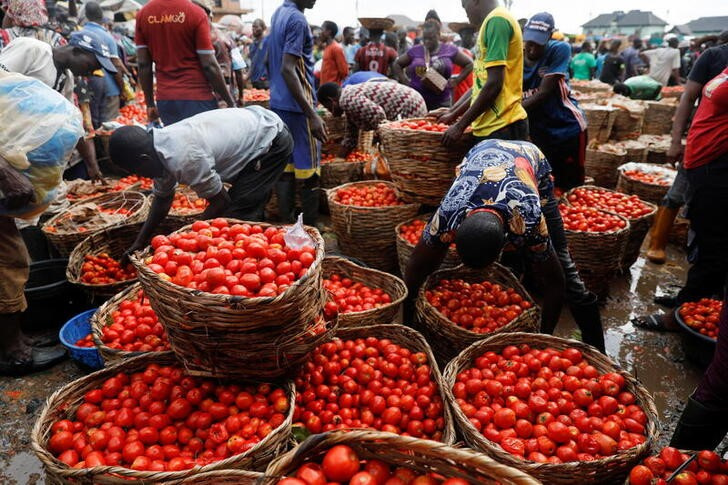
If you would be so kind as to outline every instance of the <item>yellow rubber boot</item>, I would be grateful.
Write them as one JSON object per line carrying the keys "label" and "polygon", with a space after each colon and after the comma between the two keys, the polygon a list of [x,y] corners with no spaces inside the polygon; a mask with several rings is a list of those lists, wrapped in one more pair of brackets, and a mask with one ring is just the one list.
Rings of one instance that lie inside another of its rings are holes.
{"label": "yellow rubber boot", "polygon": [[673,223],[680,209],[678,208],[659,207],[654,223],[651,230],[651,235],[649,247],[646,255],[648,260],[656,264],[663,264],[666,260],[666,254],[665,250]]}

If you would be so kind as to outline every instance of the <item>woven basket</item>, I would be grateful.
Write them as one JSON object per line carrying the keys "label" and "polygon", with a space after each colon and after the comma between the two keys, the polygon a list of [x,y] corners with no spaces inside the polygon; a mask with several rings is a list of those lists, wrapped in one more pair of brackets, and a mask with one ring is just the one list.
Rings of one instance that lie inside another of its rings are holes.
{"label": "woven basket", "polygon": [[118,310],[119,306],[123,301],[136,299],[137,292],[141,289],[140,283],[135,283],[117,294],[100,306],[91,319],[91,334],[97,349],[98,349],[106,365],[115,364],[119,362],[136,356],[154,354],[161,355],[167,352],[143,352],[127,351],[111,348],[105,345],[102,340],[103,331],[103,327],[113,324],[113,319],[112,314]]}
{"label": "woven basket", "polygon": [[170,485],[255,485],[264,477],[264,473],[246,470],[230,469],[218,470],[195,474],[187,478],[170,482]]}
{"label": "woven basket", "polygon": [[623,218],[627,225],[619,231],[607,233],[584,232],[565,229],[566,237],[569,251],[581,277],[588,289],[603,297],[608,293],[609,283],[620,269],[625,253],[626,246],[629,239],[630,225],[628,219],[609,212],[617,217]]}
{"label": "woven basket", "polygon": [[[401,227],[406,224],[410,223],[414,220],[429,220],[432,214],[422,214],[411,220],[405,221],[397,225],[395,229],[397,254],[400,272],[401,276],[405,274],[406,268],[414,248],[413,244],[403,238],[400,234]],[[460,259],[456,251],[453,247],[449,247],[447,254],[440,266],[440,269],[446,269],[453,268],[461,264]]]}
{"label": "woven basket", "polygon": [[585,168],[585,174],[594,178],[596,185],[613,189],[616,185],[618,177],[617,168],[626,162],[626,150],[622,149],[617,149],[618,153],[607,152],[596,148],[589,147],[586,151]]}
{"label": "woven basket", "polygon": [[645,160],[648,163],[658,165],[663,165],[668,163],[668,159],[667,154],[668,148],[664,147],[656,146],[649,146],[648,149],[647,156]]}
{"label": "woven basket", "polygon": [[598,94],[602,97],[608,98],[612,90],[612,86],[594,79],[589,81],[581,81],[573,80],[569,83],[572,89],[581,93],[591,93]]}
{"label": "woven basket", "polygon": [[372,151],[373,147],[375,131],[366,131],[360,130],[358,135],[357,146],[357,151],[364,152],[368,153]]}
{"label": "woven basket", "polygon": [[629,163],[619,167],[619,174],[617,186],[617,190],[624,193],[637,195],[643,200],[655,204],[660,204],[669,189],[671,184],[666,185],[652,184],[630,178],[624,174],[627,171],[637,169],[647,172],[659,172],[670,176],[674,181],[677,171],[671,168],[657,166],[649,164],[641,164]]}
{"label": "woven basket", "polygon": [[359,18],[358,21],[365,29],[370,30],[375,30],[379,29],[384,30],[389,30],[395,25],[395,21],[389,18]]}
{"label": "woven basket", "polygon": [[637,140],[627,140],[619,142],[614,141],[610,143],[624,149],[626,152],[626,159],[630,162],[644,162],[647,156],[648,145]]}
{"label": "woven basket", "polygon": [[[590,346],[578,341],[540,334],[516,333],[496,335],[471,345],[456,358],[448,364],[444,374],[447,387],[448,397],[454,405],[453,410],[459,430],[468,445],[487,454],[499,462],[519,469],[541,480],[547,484],[559,485],[574,484],[598,484],[611,485],[621,483],[634,465],[646,456],[656,441],[658,433],[657,424],[659,419],[653,399],[643,386],[631,375],[621,370],[607,357]],[[520,459],[506,452],[498,445],[487,439],[474,428],[455,401],[452,391],[458,373],[472,366],[475,359],[488,351],[500,352],[505,346],[527,344],[537,348],[549,347],[560,350],[570,347],[574,347],[581,351],[588,362],[601,373],[617,372],[625,378],[627,389],[632,392],[648,417],[647,442],[609,457],[589,462],[569,462],[561,464],[537,463]]]}
{"label": "woven basket", "polygon": [[407,202],[415,202],[428,205],[438,205],[449,189],[455,176],[455,168],[462,160],[474,143],[472,134],[466,133],[461,140],[451,147],[443,147],[441,143],[443,133],[397,128],[391,122],[380,126],[378,130],[381,142],[381,150],[389,165],[391,176],[401,198]]}
{"label": "woven basket", "polygon": [[[323,239],[316,229],[307,226],[306,230],[316,245],[316,258],[306,274],[278,296],[248,298],[210,293],[185,288],[164,280],[143,262],[152,253],[150,248],[132,255],[130,259],[137,269],[139,279],[154,310],[167,332],[171,347],[190,372],[198,375],[243,378],[279,378],[288,369],[304,359],[307,352],[315,347],[327,334],[312,335],[308,328],[319,318],[326,297],[321,284],[321,265],[324,249]],[[266,228],[271,224],[254,223]],[[188,225],[177,232],[190,230]],[[231,223],[242,222],[232,219],[227,219]]]}
{"label": "woven basket", "polygon": [[579,104],[586,116],[588,128],[588,133],[589,141],[596,141],[600,143],[604,143],[608,141],[610,137],[617,112],[617,108],[590,103]]}
{"label": "woven basket", "polygon": [[[652,225],[657,210],[657,206],[643,200],[641,201],[651,208],[650,212],[638,218],[628,218],[629,224],[629,233],[622,260],[621,269],[624,273],[636,262],[639,257],[642,244]],[[568,197],[577,189],[590,189],[599,191],[614,192],[614,191],[600,187],[584,185],[573,189],[566,193],[565,201],[569,206]],[[616,212],[605,209],[601,209],[617,216]]]}
{"label": "woven basket", "polygon": [[[70,255],[66,271],[66,277],[68,281],[82,288],[90,297],[93,301],[106,299],[114,295],[135,282],[137,278],[109,284],[99,285],[88,284],[81,281],[81,269],[86,255],[97,255],[101,253],[107,253],[118,261],[134,242],[144,223],[138,223],[119,225],[103,229],[86,238],[74,248]],[[165,220],[154,231],[154,235],[168,233],[178,228],[175,221]]]}
{"label": "woven basket", "polygon": [[418,212],[419,204],[411,204],[383,207],[360,207],[341,204],[335,200],[335,194],[340,189],[356,185],[386,184],[393,188],[393,183],[381,181],[373,182],[365,181],[345,184],[328,191],[328,201],[333,228],[343,253],[356,258],[377,269],[390,272],[395,271],[397,266],[395,228],[400,222],[412,219]]}
{"label": "woven basket", "polygon": [[263,100],[261,101],[245,101],[245,105],[246,107],[253,106],[260,106],[266,109],[270,109],[270,100]]}
{"label": "woven basket", "polygon": [[334,116],[326,110],[322,118],[326,127],[328,136],[328,142],[330,143],[339,142],[345,138],[347,130],[347,120],[346,116]]}
{"label": "woven basket", "polygon": [[374,288],[380,288],[391,297],[391,302],[378,308],[359,312],[347,313],[340,313],[338,318],[339,322],[339,328],[392,323],[398,315],[401,304],[407,296],[407,289],[403,281],[390,274],[370,268],[365,268],[343,258],[328,255],[323,261],[322,269],[324,278],[328,278],[333,274],[338,274]]}
{"label": "woven basket", "polygon": [[640,110],[634,110],[630,111],[625,109],[619,109],[615,118],[611,135],[614,139],[618,140],[637,139],[641,134],[646,110],[643,106]]}
{"label": "woven basket", "polygon": [[672,99],[669,101],[646,101],[646,108],[647,106],[642,132],[643,134],[658,135],[670,134],[672,128],[673,120],[677,107],[677,103]]}
{"label": "woven basket", "polygon": [[668,238],[669,242],[676,245],[681,248],[686,248],[688,243],[688,239],[690,228],[690,222],[688,219],[678,216],[675,220],[671,228]]}
{"label": "woven basket", "polygon": [[392,325],[377,325],[345,328],[339,329],[336,333],[336,338],[343,340],[365,339],[369,337],[374,337],[378,339],[387,339],[413,352],[421,352],[426,354],[431,371],[431,378],[437,385],[439,393],[443,400],[443,411],[444,425],[442,443],[453,444],[456,439],[456,433],[450,408],[445,390],[445,384],[430,346],[422,334],[411,328],[403,325],[394,324]]}
{"label": "woven basket", "polygon": [[340,185],[363,180],[363,176],[364,162],[348,162],[342,159],[338,158],[333,161],[321,165],[320,187],[324,189],[328,189],[336,187]]}
{"label": "woven basket", "polygon": [[[133,191],[123,191],[105,194],[78,202],[72,205],[68,210],[72,210],[78,204],[94,203],[101,207],[111,209],[117,209],[121,208],[133,210],[133,214],[129,215],[122,223],[127,224],[146,220],[150,204],[149,200],[144,194]],[[62,218],[67,216],[67,211],[58,214],[47,221],[42,227],[43,232],[62,257],[69,257],[74,248],[86,238],[100,231],[118,224],[111,224],[85,232],[61,233],[53,232],[49,230]]]}
{"label": "woven basket", "polygon": [[[56,459],[46,448],[49,439],[52,424],[58,420],[71,418],[84,399],[84,395],[87,391],[98,388],[103,381],[121,372],[127,373],[140,372],[150,364],[169,365],[179,364],[171,352],[160,354],[149,354],[133,358],[83,377],[68,384],[55,392],[49,397],[32,430],[31,437],[33,450],[45,467],[47,484],[127,484],[131,481],[147,483],[166,483],[195,476],[208,471],[235,468],[245,468],[253,470],[262,470],[285,446],[289,438],[294,408],[292,404],[285,421],[277,428],[247,452],[206,466],[178,472],[162,472],[138,471],[116,466],[109,466],[80,469],[71,468]],[[291,404],[295,402],[295,389],[292,383],[287,382],[287,395]]]}
{"label": "woven basket", "polygon": [[404,467],[413,469],[421,473],[434,473],[449,478],[461,478],[473,484],[494,485],[539,485],[539,481],[520,471],[497,462],[484,455],[465,448],[455,448],[441,443],[388,433],[364,430],[336,431],[312,436],[302,443],[298,447],[275,459],[268,467],[259,485],[276,485],[281,478],[293,475],[300,466],[309,461],[320,462],[327,450],[336,445],[345,445],[351,447],[361,459],[368,460],[374,459],[379,460],[393,467]]}
{"label": "woven basket", "polygon": [[449,361],[472,343],[487,338],[490,334],[472,332],[457,325],[443,315],[432,305],[426,299],[425,292],[438,284],[441,279],[462,279],[470,283],[476,283],[487,281],[506,287],[511,287],[527,301],[531,303],[531,308],[525,311],[508,324],[498,329],[495,333],[504,333],[520,331],[527,332],[536,332],[540,327],[540,309],[517,278],[507,268],[495,263],[484,269],[477,270],[462,265],[456,268],[438,271],[429,276],[425,283],[420,289],[416,303],[417,322],[423,326],[430,341],[439,359],[443,362]]}

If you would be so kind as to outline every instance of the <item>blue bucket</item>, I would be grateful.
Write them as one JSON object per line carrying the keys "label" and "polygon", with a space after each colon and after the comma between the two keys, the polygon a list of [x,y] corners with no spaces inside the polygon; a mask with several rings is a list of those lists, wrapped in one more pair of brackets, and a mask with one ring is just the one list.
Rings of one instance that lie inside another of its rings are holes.
{"label": "blue bucket", "polygon": [[75,345],[75,342],[89,334],[91,331],[91,318],[97,309],[92,309],[77,315],[66,322],[61,329],[59,334],[59,338],[61,342],[67,349],[71,358],[89,368],[95,370],[100,369],[104,367],[104,362],[97,348],[95,347],[79,347]]}

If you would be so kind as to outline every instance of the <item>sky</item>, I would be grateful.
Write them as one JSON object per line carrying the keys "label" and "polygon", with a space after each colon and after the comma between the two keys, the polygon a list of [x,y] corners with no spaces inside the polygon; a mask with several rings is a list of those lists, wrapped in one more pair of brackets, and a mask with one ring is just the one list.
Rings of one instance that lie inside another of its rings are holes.
{"label": "sky", "polygon": [[[594,2],[582,0],[553,0],[549,2],[541,0],[513,0],[512,12],[516,18],[527,17],[545,10],[553,14],[557,29],[571,33],[580,33],[580,25],[599,14],[619,10],[627,11],[633,9],[650,10],[671,25],[686,23],[691,20],[704,16],[728,15],[728,0],[612,0],[608,2]],[[357,17],[367,17],[386,16],[392,14],[403,14],[415,20],[423,19],[428,9],[435,8],[443,22],[466,21],[466,15],[462,9],[460,0],[318,0],[313,9],[305,11],[310,23],[319,25],[325,20],[333,20],[341,26],[354,25]],[[256,9],[251,18],[261,16],[267,21],[282,0],[240,0],[243,7]]]}

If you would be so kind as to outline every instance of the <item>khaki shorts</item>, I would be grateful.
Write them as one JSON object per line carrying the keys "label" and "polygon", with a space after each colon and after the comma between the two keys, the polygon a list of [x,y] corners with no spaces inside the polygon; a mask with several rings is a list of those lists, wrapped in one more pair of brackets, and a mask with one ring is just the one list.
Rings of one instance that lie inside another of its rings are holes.
{"label": "khaki shorts", "polygon": [[22,312],[28,307],[24,294],[24,288],[29,276],[29,256],[23,239],[12,218],[0,216],[0,313],[4,314]]}

